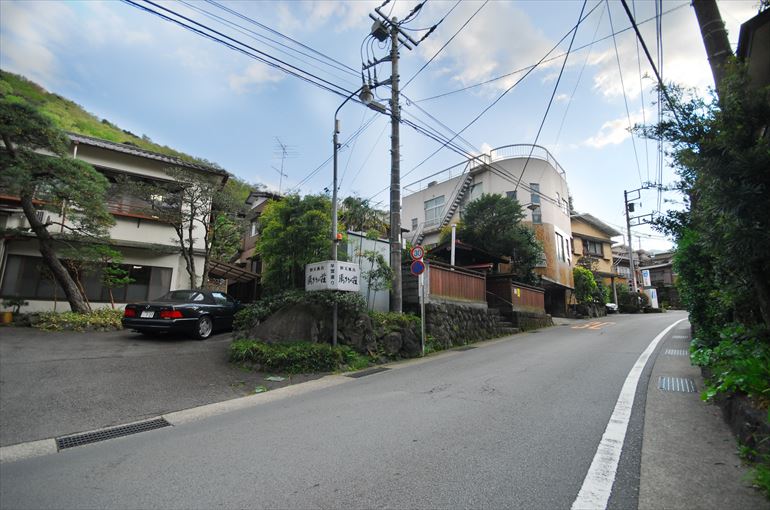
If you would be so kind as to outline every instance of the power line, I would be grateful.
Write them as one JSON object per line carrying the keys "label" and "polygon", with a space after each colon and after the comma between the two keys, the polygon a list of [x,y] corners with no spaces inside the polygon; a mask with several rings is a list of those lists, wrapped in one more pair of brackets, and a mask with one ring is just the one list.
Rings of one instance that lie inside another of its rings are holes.
{"label": "power line", "polygon": [[[441,47],[403,86],[402,90],[404,89],[439,55],[470,22],[487,4],[489,0],[486,0],[455,33]],[[425,35],[423,39],[431,34],[460,3],[460,0],[458,0],[446,15],[437,23],[433,25]]]}
{"label": "power line", "polygon": [[[554,56],[536,64],[524,67],[496,77],[457,89],[436,95],[416,100],[418,102],[429,101],[475,88],[507,78],[519,73],[524,72],[541,63],[547,63],[563,57],[564,53]],[[590,47],[592,44],[606,40],[612,37],[633,29],[633,27],[628,27],[613,34],[610,34],[588,44],[583,45],[573,49],[573,53]],[[683,8],[689,4],[682,4],[664,12],[663,15],[669,14]],[[639,25],[647,23],[657,18],[654,16],[646,19],[639,23]],[[598,2],[596,7],[591,9],[586,17],[591,14],[595,8],[602,4],[602,2]]]}
{"label": "power line", "polygon": [[[593,13],[602,3],[600,2],[587,13],[583,16],[585,5],[585,1],[577,24],[562,37],[541,59],[538,63],[528,69],[525,75],[518,80],[505,91],[491,104],[486,108],[474,119],[462,129],[456,133],[447,128],[454,135],[449,139],[444,138],[440,135],[435,135],[428,133],[422,128],[412,123],[405,122],[411,127],[416,130],[440,143],[440,147],[433,152],[410,170],[404,174],[404,176],[410,174],[438,153],[438,152],[447,147],[451,150],[465,157],[475,158],[478,157],[465,151],[452,142],[457,138],[491,108],[498,102],[512,89],[530,74],[539,65],[571,34],[574,34],[571,42],[574,42],[574,35],[580,23]],[[387,187],[370,196],[370,199],[389,189]],[[516,184],[518,189],[521,178],[517,181],[510,181]],[[530,189],[529,187],[521,186],[525,189]]]}
{"label": "power line", "polygon": [[[501,94],[489,105],[484,109],[472,120],[464,127],[455,134],[449,141],[451,142],[481,118],[487,111],[493,107],[518,84],[522,81],[544,61],[571,33],[575,33],[579,24],[593,12],[600,4],[598,4],[586,14],[586,16],[579,19],[577,24],[560,39],[535,65],[530,67],[522,77],[509,87]],[[442,145],[405,174],[406,176],[421,166],[443,149],[445,145]]]}
{"label": "power line", "polygon": [[319,51],[272,28],[257,21],[213,0],[204,0],[207,2],[218,7],[223,10],[230,13],[263,29],[290,41],[311,52],[351,71],[357,76],[359,71]]}
{"label": "power line", "polygon": [[[148,0],[144,1],[182,19],[186,20],[202,28],[197,28],[131,0],[122,0],[123,2],[173,23],[202,36],[261,62],[323,89],[345,98],[351,93],[342,87],[302,69],[285,62],[235,39],[173,11]],[[205,29],[225,39],[222,39],[204,31]],[[237,47],[236,44],[244,47]]]}
{"label": "power line", "polygon": [[554,145],[557,146],[560,139],[560,136],[572,102],[580,83],[588,61],[590,57],[590,49],[596,41],[596,38],[602,22],[605,9],[602,9],[591,43],[589,46],[589,52],[587,53],[577,79],[576,82],[566,106],[564,114],[561,121]]}
{"label": "power line", "polygon": [[551,107],[559,85],[576,36],[577,32],[582,20],[583,20],[582,16],[588,0],[584,0],[578,19],[577,23],[572,34],[571,40],[564,59],[557,79],[547,107],[542,119],[534,141],[519,177],[519,183],[516,184],[514,191],[516,191],[528,165],[535,147],[537,143],[543,127]]}
{"label": "power line", "polygon": [[626,0],[621,0],[623,6],[641,45],[654,72],[658,82],[658,84],[674,116],[679,124],[681,124],[676,107],[669,95],[661,76],[652,58],[645,42],[640,32],[633,15],[629,9]]}
{"label": "power line", "polygon": [[[324,64],[335,70],[342,71],[350,75],[359,76],[356,72],[346,67],[342,67],[338,65],[332,64],[327,61],[310,54],[289,46],[241,25],[231,20],[222,17],[185,0],[178,0],[184,5],[210,19],[215,20],[230,27],[237,32],[256,40],[275,50],[293,58],[297,58],[302,63],[324,72],[329,72],[327,69],[296,56],[295,53],[311,59],[321,64]],[[250,19],[232,10],[219,5],[214,2],[212,4],[224,9],[242,18]]]}
{"label": "power line", "polygon": [[[641,64],[641,58],[639,48],[639,41],[635,38],[635,43],[637,59],[637,64],[639,77],[640,93],[640,98],[642,113],[642,120],[644,125],[647,125],[646,114],[646,108],[644,96],[643,78]],[[650,169],[649,146],[649,141],[645,136],[644,140],[645,152],[646,170],[647,180],[650,181]],[[632,0],[632,7],[634,11],[634,16],[636,16],[635,5],[635,0]],[[656,15],[656,20],[659,18]]]}
{"label": "power line", "polygon": [[[622,67],[620,61],[619,53],[615,36],[613,34],[613,44],[615,51],[621,86],[628,121],[629,131],[632,127],[630,112],[623,78]],[[643,186],[643,182],[636,145],[633,132],[630,133],[640,185]],[[612,20],[611,11],[609,4],[609,0],[605,0],[607,3],[608,17],[611,31],[614,33],[614,28]]]}

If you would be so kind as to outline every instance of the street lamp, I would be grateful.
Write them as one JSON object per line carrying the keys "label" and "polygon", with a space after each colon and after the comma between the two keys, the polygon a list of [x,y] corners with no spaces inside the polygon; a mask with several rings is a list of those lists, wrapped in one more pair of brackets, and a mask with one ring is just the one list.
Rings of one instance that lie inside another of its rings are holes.
{"label": "street lamp", "polygon": [[[334,116],[333,149],[333,176],[332,199],[332,240],[331,253],[332,259],[335,263],[335,271],[337,270],[336,265],[338,258],[338,243],[341,237],[338,232],[338,208],[337,204],[338,158],[338,152],[339,146],[338,139],[338,135],[340,131],[339,122],[337,117],[341,109],[351,98],[357,94],[361,103],[372,109],[381,113],[386,113],[386,107],[378,102],[374,101],[374,97],[368,85],[364,83],[360,88],[350,94],[340,105],[336,110]],[[333,307],[333,319],[332,323],[333,333],[333,346],[337,346],[337,304],[335,300]]]}

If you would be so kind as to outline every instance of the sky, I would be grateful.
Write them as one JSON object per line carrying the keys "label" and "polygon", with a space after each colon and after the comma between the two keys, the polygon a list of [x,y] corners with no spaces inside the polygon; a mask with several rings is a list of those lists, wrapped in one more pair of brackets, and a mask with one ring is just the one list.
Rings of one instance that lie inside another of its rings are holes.
{"label": "sky", "polygon": [[[221,33],[231,45],[252,54],[247,55],[122,1],[1,0],[0,5],[0,68],[22,75],[127,130],[189,154],[213,161],[240,178],[280,192],[319,193],[332,187],[332,138],[334,113],[345,98],[252,58],[263,54],[323,80],[328,88],[353,92],[361,86],[361,62],[385,56],[389,49],[377,42],[363,44],[373,24],[369,16],[383,1],[155,1],[131,0],[160,12],[163,7]],[[625,224],[622,192],[640,188],[643,182],[658,181],[657,144],[630,135],[628,125],[656,122],[653,72],[638,44],[621,2],[589,0],[565,63],[565,58],[583,1],[428,1],[414,18],[403,26],[414,39],[422,38],[430,27],[442,21],[415,49],[400,49],[401,106],[403,118],[450,138],[463,129],[456,141],[467,156],[510,144],[538,144],[548,149],[564,169],[576,211],[594,215],[620,230]],[[340,110],[339,196],[360,196],[387,210],[390,178],[390,118],[349,100]],[[706,93],[713,82],[693,10],[688,1],[662,1],[662,78]],[[405,193],[420,186],[415,182],[462,162],[465,157],[449,149],[407,125],[401,125],[401,182]],[[734,50],[741,24],[758,13],[758,0],[725,0],[718,2]],[[657,54],[654,1],[629,1],[653,59]],[[641,191],[635,214],[646,214],[682,206],[675,192]],[[634,246],[652,250],[667,249],[672,244],[647,226],[634,228]],[[384,13],[404,19],[419,1],[394,0],[382,7]],[[676,180],[675,172],[664,163],[661,182],[667,186]],[[374,67],[381,81],[391,75],[389,62]],[[376,88],[377,100],[386,104],[391,90],[384,85]],[[516,71],[536,64],[555,47],[547,59],[519,82],[524,73]]]}

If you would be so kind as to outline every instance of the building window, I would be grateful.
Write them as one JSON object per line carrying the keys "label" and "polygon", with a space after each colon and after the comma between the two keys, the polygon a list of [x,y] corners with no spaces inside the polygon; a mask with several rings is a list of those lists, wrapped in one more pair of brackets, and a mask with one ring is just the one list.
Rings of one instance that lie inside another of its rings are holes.
{"label": "building window", "polygon": [[253,237],[257,235],[259,226],[259,220],[255,219],[251,221],[250,226],[250,236]]}
{"label": "building window", "polygon": [[530,183],[531,193],[531,200],[530,200],[532,204],[539,204],[541,203],[540,196],[540,188],[539,183]]}
{"label": "building window", "polygon": [[[530,183],[531,192],[530,199],[532,205],[538,204],[537,205],[541,204],[540,189],[539,183]],[[542,224],[542,212],[541,207],[537,207],[532,209],[532,222],[535,224]]]}
{"label": "building window", "polygon": [[517,191],[507,191],[506,193],[506,197],[513,200],[518,200],[517,197]]}
{"label": "building window", "polygon": [[[16,297],[45,300],[64,299],[64,292],[54,280],[47,267],[40,257],[8,255],[6,269],[0,292],[3,297]],[[170,290],[172,268],[134,265],[129,264],[119,266],[128,272],[128,276],[133,280],[130,284],[113,288],[112,295],[116,302],[142,301],[159,297]],[[85,270],[80,269],[74,264],[68,264],[64,261],[70,273],[81,282],[89,302],[110,302],[109,289],[103,286],[101,270],[97,269]]]}
{"label": "building window", "polygon": [[566,261],[564,241],[564,237],[557,233],[555,234],[556,240],[557,260]]}
{"label": "building window", "polygon": [[444,204],[444,195],[430,199],[424,202],[425,210],[425,222],[424,227],[427,228],[437,226],[441,220],[441,215]]}
{"label": "building window", "polygon": [[603,258],[604,255],[603,250],[603,243],[583,239],[583,255],[601,257]]}
{"label": "building window", "polygon": [[418,219],[416,218],[412,218],[411,221],[411,229],[412,231],[416,231],[418,227]]}

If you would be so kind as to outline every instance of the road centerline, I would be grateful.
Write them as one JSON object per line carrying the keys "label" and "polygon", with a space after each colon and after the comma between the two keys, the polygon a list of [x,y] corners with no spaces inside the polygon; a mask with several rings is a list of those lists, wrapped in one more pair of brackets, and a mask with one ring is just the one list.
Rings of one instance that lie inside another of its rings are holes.
{"label": "road centerline", "polygon": [[687,319],[680,319],[667,327],[655,337],[641,354],[630,371],[622,387],[614,409],[579,492],[572,506],[572,510],[593,509],[606,509],[611,494],[631,415],[636,391],[640,377],[650,357],[662,339],[677,325]]}

